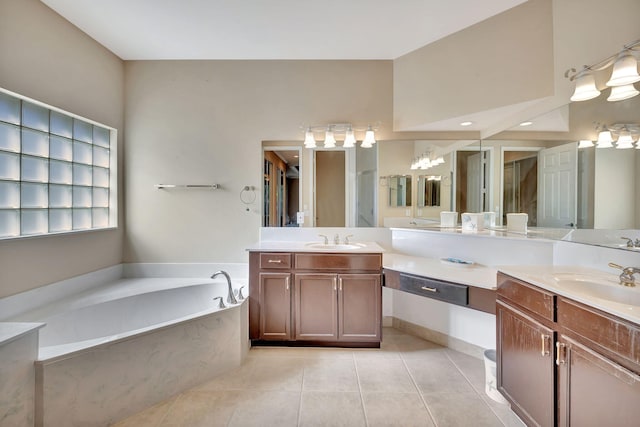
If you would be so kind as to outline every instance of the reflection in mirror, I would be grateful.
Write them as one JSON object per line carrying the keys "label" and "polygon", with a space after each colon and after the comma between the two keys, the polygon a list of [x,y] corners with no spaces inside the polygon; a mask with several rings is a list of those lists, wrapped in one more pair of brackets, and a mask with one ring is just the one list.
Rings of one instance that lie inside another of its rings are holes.
{"label": "reflection in mirror", "polygon": [[300,209],[300,187],[299,183],[300,171],[299,157],[300,153],[300,148],[284,148],[275,150],[265,148],[263,156],[263,206],[262,225],[266,227],[297,227],[297,213]]}
{"label": "reflection in mirror", "polygon": [[478,145],[456,151],[455,174],[455,207],[454,211],[463,212],[478,213],[491,210],[492,190],[491,192],[492,174],[492,161],[491,156],[492,152],[489,148]]}
{"label": "reflection in mirror", "polygon": [[538,169],[538,158],[537,149],[519,148],[505,148],[503,151],[503,205],[502,224],[506,224],[506,213],[528,213],[528,227],[533,227],[537,226],[537,217],[538,177],[537,173]]}
{"label": "reflection in mirror", "polygon": [[394,207],[404,207],[411,206],[411,196],[412,192],[411,187],[411,175],[394,175],[388,177],[388,184],[389,206]]}
{"label": "reflection in mirror", "polygon": [[417,207],[424,207],[431,206],[436,207],[440,206],[441,176],[429,175],[418,175]]}

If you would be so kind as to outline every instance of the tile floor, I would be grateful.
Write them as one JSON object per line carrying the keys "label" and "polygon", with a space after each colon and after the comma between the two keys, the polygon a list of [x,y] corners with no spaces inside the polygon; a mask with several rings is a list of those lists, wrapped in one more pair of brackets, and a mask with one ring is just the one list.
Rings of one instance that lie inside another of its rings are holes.
{"label": "tile floor", "polygon": [[221,426],[370,426],[440,426],[497,426],[520,427],[525,425],[505,405],[494,402],[484,392],[484,361],[385,327],[381,349],[288,348],[280,347],[259,347],[251,349],[244,365],[233,372],[192,389],[117,423],[116,427]]}

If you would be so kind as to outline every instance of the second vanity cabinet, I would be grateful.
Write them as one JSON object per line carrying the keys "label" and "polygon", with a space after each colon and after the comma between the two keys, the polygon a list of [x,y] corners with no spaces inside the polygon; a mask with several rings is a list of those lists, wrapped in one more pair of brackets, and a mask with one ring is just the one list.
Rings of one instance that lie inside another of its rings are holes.
{"label": "second vanity cabinet", "polygon": [[308,253],[250,252],[250,339],[255,342],[292,342],[344,345],[379,346],[381,338],[381,279],[382,255],[373,253]]}
{"label": "second vanity cabinet", "polygon": [[640,326],[506,275],[499,273],[498,278],[497,314],[498,388],[511,404],[513,409],[528,426],[637,426],[640,415]]}

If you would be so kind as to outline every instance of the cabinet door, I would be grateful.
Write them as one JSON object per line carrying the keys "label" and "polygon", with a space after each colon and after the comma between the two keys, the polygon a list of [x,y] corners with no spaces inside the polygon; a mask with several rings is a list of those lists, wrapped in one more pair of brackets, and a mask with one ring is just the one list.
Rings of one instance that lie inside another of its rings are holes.
{"label": "cabinet door", "polygon": [[498,300],[497,305],[497,371],[498,389],[512,405],[512,409],[530,426],[555,426],[555,392],[554,372],[555,368],[553,356],[554,352],[554,331],[550,329],[528,316]]}
{"label": "cabinet door", "polygon": [[336,341],[338,337],[337,329],[337,274],[305,274],[294,274],[295,288],[295,340],[328,341]]}
{"label": "cabinet door", "polygon": [[340,274],[338,278],[338,339],[342,341],[380,341],[381,333],[381,286],[379,274]]}
{"label": "cabinet door", "polygon": [[559,426],[637,426],[640,421],[640,376],[562,335],[558,342]]}
{"label": "cabinet door", "polygon": [[290,277],[290,273],[260,273],[259,277],[260,289],[260,339],[267,340],[287,340],[291,339],[291,300]]}

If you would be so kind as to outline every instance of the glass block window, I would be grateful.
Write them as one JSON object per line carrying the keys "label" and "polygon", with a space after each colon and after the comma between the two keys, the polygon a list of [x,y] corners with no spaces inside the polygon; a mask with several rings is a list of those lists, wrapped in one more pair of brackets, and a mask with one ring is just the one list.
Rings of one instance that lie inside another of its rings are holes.
{"label": "glass block window", "polygon": [[116,130],[80,117],[0,89],[0,239],[116,227]]}

